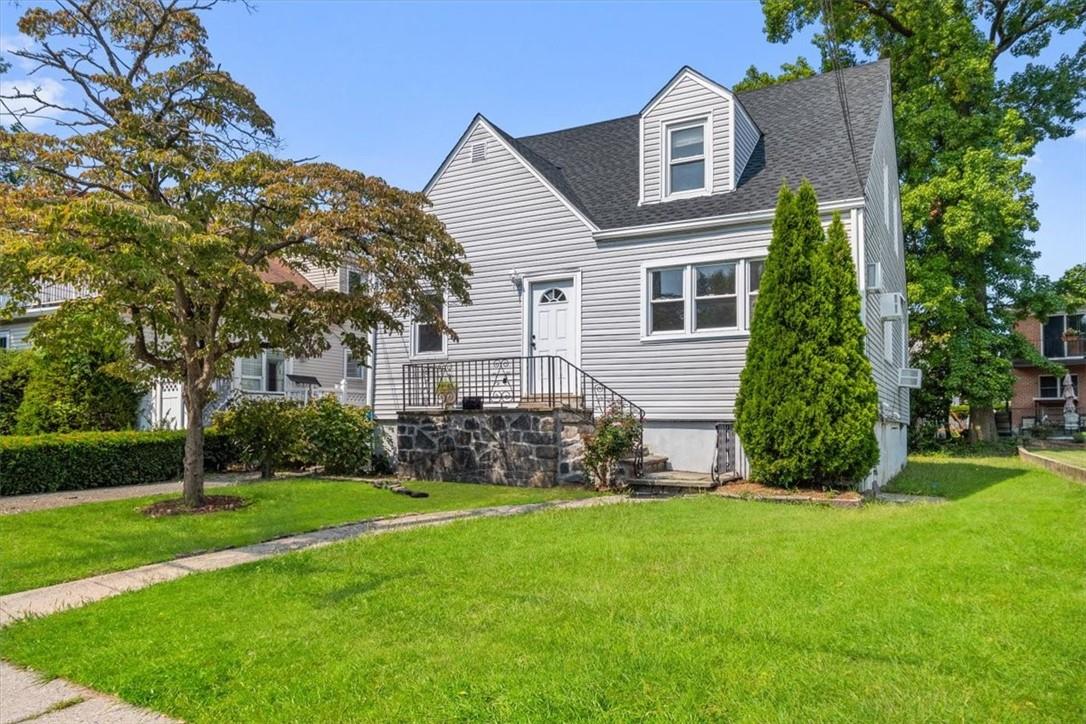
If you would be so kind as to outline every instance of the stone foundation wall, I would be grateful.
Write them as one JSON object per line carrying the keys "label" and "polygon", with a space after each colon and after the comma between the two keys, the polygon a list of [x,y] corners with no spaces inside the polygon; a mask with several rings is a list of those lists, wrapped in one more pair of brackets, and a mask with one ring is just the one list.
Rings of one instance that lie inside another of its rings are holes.
{"label": "stone foundation wall", "polygon": [[502,410],[399,412],[397,423],[397,456],[400,476],[418,479],[489,483],[517,486],[543,487],[583,481],[583,445],[579,434],[592,422],[586,415],[563,410]]}

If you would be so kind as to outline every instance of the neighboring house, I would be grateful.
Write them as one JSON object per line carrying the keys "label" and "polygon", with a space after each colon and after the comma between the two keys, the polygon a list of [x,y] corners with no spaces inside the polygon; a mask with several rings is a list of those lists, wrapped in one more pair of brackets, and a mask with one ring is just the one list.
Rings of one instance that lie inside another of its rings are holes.
{"label": "neighboring house", "polygon": [[[265,350],[259,357],[236,360],[232,376],[217,383],[217,399],[209,404],[206,414],[209,420],[214,410],[240,395],[261,395],[302,399],[313,394],[333,394],[351,404],[367,404],[367,374],[369,365],[359,363],[334,335],[329,335],[329,350],[319,357],[308,359],[288,357],[275,350]],[[65,301],[83,296],[84,292],[68,285],[45,285],[36,299],[18,318],[0,323],[0,348],[18,349],[31,346],[27,335],[38,319],[53,312]],[[140,426],[182,428],[184,423],[184,409],[179,383],[159,382],[153,386],[141,405]],[[290,282],[346,291],[358,274],[345,267],[337,273],[301,274],[274,261],[261,277],[270,282]],[[295,383],[290,377],[316,379],[317,385]]]}
{"label": "neighboring house", "polygon": [[[473,270],[470,306],[448,303],[444,314],[460,340],[445,340],[430,324],[412,324],[406,334],[380,334],[377,348],[375,411],[379,420],[392,424],[399,411],[434,404],[433,381],[450,378],[484,405],[495,403],[485,385],[513,382],[513,398],[500,401],[529,407],[554,386],[580,400],[596,389],[615,392],[644,410],[646,447],[669,458],[672,469],[707,472],[714,461],[715,424],[731,422],[779,186],[811,180],[828,224],[833,211],[840,212],[851,239],[864,306],[868,351],[878,388],[880,464],[866,486],[883,483],[904,466],[910,387],[918,383],[916,371],[907,368],[904,255],[888,61],[842,70],[850,129],[846,126],[835,76],[825,75],[738,94],[685,66],[635,115],[543,134],[514,137],[477,114],[426,187],[434,212],[463,247]],[[560,357],[572,364],[571,383],[539,361]],[[740,453],[736,472],[745,473],[746,462]]]}
{"label": "neighboring house", "polygon": [[[1012,430],[1016,431],[1045,421],[1055,427],[1063,427],[1065,398],[1064,379],[1070,373],[1075,397],[1081,396],[1080,380],[1086,381],[1086,309],[1074,314],[1060,314],[1049,316],[1044,322],[1032,317],[1019,322],[1015,327],[1045,358],[1066,368],[1065,374],[1055,374],[1024,361],[1016,361],[1014,370],[1015,380],[1010,408]],[[1079,399],[1076,408],[1079,415],[1086,412],[1083,401]]]}

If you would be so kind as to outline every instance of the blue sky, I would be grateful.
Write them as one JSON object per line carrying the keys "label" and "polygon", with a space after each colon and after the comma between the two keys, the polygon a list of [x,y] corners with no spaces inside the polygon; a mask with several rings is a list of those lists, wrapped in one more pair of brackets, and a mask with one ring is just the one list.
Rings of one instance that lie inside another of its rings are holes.
{"label": "blue sky", "polygon": [[[313,156],[383,177],[398,186],[421,189],[477,111],[514,135],[537,133],[635,113],[682,65],[688,64],[727,86],[736,82],[751,63],[770,70],[802,53],[815,60],[806,35],[783,47],[765,41],[758,2],[650,3],[504,3],[296,1],[257,2],[252,14],[239,5],[221,7],[206,16],[212,50],[221,64],[252,89],[276,121],[286,154],[295,157]],[[1075,137],[1042,144],[1029,167],[1037,178],[1035,191],[1042,228],[1036,235],[1042,273],[1056,276],[1073,263],[1086,262],[1086,120]],[[0,34],[8,40],[15,35],[13,7],[5,1],[0,9]],[[1048,55],[1073,50],[1081,38],[1066,37],[1055,40]]]}

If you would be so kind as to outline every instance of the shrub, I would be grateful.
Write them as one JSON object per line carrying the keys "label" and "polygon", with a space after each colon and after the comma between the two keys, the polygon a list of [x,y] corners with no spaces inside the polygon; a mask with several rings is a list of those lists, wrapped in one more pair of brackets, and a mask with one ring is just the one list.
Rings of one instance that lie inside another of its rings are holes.
{"label": "shrub", "polygon": [[1080,431],[1073,433],[1072,440],[1077,443],[1086,443],[1086,432]]}
{"label": "shrub", "polygon": [[80,309],[70,314],[50,316],[38,322],[31,333],[36,359],[16,415],[15,432],[22,435],[89,430],[117,430],[134,428],[143,391],[138,386],[120,376],[119,370],[124,366],[126,343],[123,335],[103,324],[97,311]]}
{"label": "shrub", "polygon": [[368,408],[362,408],[343,404],[334,398],[325,396],[312,401],[302,408],[299,417],[302,436],[300,459],[307,464],[320,465],[326,473],[342,474],[356,474],[368,472],[372,469],[375,440],[375,424]]}
{"label": "shrub", "polygon": [[596,418],[592,432],[583,434],[582,438],[584,445],[584,463],[593,479],[598,490],[608,490],[616,487],[615,474],[620,460],[634,451],[641,434],[641,425],[638,418],[618,408],[613,408]]}
{"label": "shrub", "polygon": [[865,329],[860,320],[861,302],[848,243],[839,217],[831,225],[828,239],[823,229],[813,188],[805,181],[796,194],[782,186],[773,226],[773,235],[764,269],[736,406],[736,430],[749,460],[753,478],[766,484],[789,487],[801,484],[841,486],[864,477],[877,462],[878,450],[873,428],[877,420],[877,393],[863,345]]}
{"label": "shrub", "polygon": [[17,412],[23,400],[25,389],[31,376],[34,365],[34,356],[31,350],[1,350],[0,355],[0,435],[9,435],[14,432]]}
{"label": "shrub", "polygon": [[276,467],[291,459],[299,443],[299,404],[292,401],[264,398],[243,397],[227,409],[217,413],[214,417],[215,425],[233,444],[239,460],[246,465],[259,467],[262,478],[272,478]]}
{"label": "shrub", "polygon": [[[152,483],[177,478],[182,471],[185,435],[183,431],[154,432],[120,431],[116,432],[86,432],[0,437],[0,495],[11,495],[85,489],[117,485]],[[212,428],[205,432],[205,469],[223,469],[232,459],[229,441]]]}

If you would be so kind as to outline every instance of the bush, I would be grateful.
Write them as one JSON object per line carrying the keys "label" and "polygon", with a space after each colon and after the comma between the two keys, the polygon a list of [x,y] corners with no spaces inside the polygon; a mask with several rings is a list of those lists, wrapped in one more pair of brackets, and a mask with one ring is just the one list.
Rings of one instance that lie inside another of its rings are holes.
{"label": "bush", "polygon": [[874,427],[878,418],[877,392],[864,346],[865,329],[861,319],[861,302],[848,243],[841,220],[836,215],[827,235],[823,228],[813,187],[805,181],[796,194],[782,186],[773,227],[773,235],[763,273],[736,405],[736,430],[751,465],[752,478],[766,484],[787,487],[799,485],[836,486],[851,484],[867,475],[879,459]]}
{"label": "bush", "polygon": [[[158,482],[178,478],[183,468],[185,432],[181,431],[148,432],[121,431],[117,432],[86,432],[0,437],[0,495],[12,495],[86,489],[109,486]],[[230,441],[213,429],[205,430],[205,469],[221,470],[233,460]]]}
{"label": "bush", "polygon": [[597,490],[608,490],[615,487],[614,475],[620,460],[633,452],[640,438],[641,432],[641,424],[638,418],[616,407],[596,418],[593,431],[582,435],[585,450],[584,455],[584,463],[595,482]]}
{"label": "bush", "polygon": [[1073,433],[1072,440],[1077,443],[1086,443],[1086,432],[1080,431]]}
{"label": "bush", "polygon": [[262,478],[272,478],[275,468],[292,459],[300,442],[299,419],[300,406],[296,402],[285,400],[244,397],[227,409],[216,414],[214,418],[217,429],[232,442],[239,460],[246,465],[259,467]]}
{"label": "bush", "polygon": [[30,336],[34,346],[35,361],[17,412],[14,432],[23,435],[57,432],[118,430],[135,428],[142,389],[118,375],[127,354],[124,335],[103,322],[100,313],[86,309],[75,310],[51,315],[35,324]]}
{"label": "bush", "polygon": [[29,350],[1,350],[0,355],[0,435],[10,435],[15,431],[16,415],[24,397],[24,391],[30,379],[34,365],[34,354]]}
{"label": "bush", "polygon": [[302,408],[300,418],[302,437],[300,457],[306,463],[323,467],[326,473],[352,475],[372,471],[375,441],[375,424],[369,409],[343,404],[334,398],[326,396],[312,401]]}

